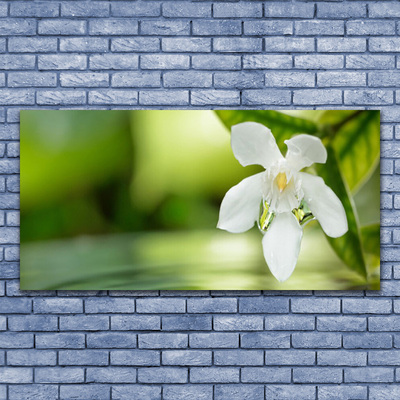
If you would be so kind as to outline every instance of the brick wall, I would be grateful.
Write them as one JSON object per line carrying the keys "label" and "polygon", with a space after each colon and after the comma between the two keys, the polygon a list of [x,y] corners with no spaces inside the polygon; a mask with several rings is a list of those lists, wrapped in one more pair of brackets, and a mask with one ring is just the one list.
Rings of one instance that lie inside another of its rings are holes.
{"label": "brick wall", "polygon": [[[399,56],[400,2],[386,1],[214,1],[1,1],[0,6],[0,219],[0,399],[264,399],[400,399],[400,300],[395,298],[400,295],[400,223],[400,125]],[[30,108],[266,108],[314,108],[381,108],[382,190],[382,290],[378,292],[221,292],[69,292],[19,292],[19,277],[19,202],[19,110]]]}

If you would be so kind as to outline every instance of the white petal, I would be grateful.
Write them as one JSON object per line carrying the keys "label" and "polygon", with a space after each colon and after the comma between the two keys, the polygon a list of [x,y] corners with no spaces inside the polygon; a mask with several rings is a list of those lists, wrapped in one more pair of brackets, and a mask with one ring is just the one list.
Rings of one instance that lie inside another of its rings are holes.
{"label": "white petal", "polygon": [[319,138],[306,134],[302,134],[285,141],[288,148],[286,159],[291,167],[292,168],[298,171],[315,163],[325,163],[327,158],[327,151]]}
{"label": "white petal", "polygon": [[221,204],[217,227],[233,233],[237,233],[244,232],[253,227],[254,223],[259,216],[260,204],[262,197],[262,186],[265,172],[259,173],[244,179],[238,184],[230,189],[226,194]]}
{"label": "white petal", "polygon": [[232,126],[231,133],[231,144],[233,152],[237,160],[244,166],[252,165],[254,164],[261,165],[267,168],[277,161],[283,159],[283,157],[277,145],[274,137],[269,129],[263,125],[255,122],[245,122]]}
{"label": "white petal", "polygon": [[277,214],[270,227],[265,234],[262,241],[264,256],[270,270],[273,275],[281,282],[287,280],[291,275],[296,265],[300,249],[302,234],[303,231],[293,214],[290,212],[286,213]]}
{"label": "white petal", "polygon": [[305,173],[299,173],[300,178],[302,181],[302,187],[304,194],[304,200],[308,205],[310,209],[319,222],[322,228],[327,235],[334,238],[339,237],[346,233],[348,229],[347,218],[344,208],[340,200],[336,195],[331,188],[327,186],[321,177],[316,176]]}

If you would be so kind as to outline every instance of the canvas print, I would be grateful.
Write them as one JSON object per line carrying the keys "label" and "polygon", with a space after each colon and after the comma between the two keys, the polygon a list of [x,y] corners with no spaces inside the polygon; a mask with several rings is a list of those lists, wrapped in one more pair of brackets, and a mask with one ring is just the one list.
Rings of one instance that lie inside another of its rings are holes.
{"label": "canvas print", "polygon": [[377,290],[380,286],[380,113],[375,110],[106,110],[28,110],[21,112],[21,241],[20,286],[24,290]]}

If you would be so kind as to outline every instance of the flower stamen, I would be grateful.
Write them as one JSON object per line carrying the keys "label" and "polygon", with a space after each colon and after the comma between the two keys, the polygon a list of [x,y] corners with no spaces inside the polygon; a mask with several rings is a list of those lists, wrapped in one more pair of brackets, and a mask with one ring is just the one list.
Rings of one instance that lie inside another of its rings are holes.
{"label": "flower stamen", "polygon": [[282,172],[281,172],[279,173],[278,173],[275,179],[277,185],[280,192],[282,193],[283,191],[286,187],[288,183],[286,173]]}

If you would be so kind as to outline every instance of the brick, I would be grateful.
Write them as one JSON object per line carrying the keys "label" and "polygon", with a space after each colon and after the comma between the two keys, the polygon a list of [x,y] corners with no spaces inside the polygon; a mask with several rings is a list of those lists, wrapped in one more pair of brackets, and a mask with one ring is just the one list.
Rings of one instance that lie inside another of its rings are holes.
{"label": "brick", "polygon": [[165,385],[163,388],[163,400],[186,400],[189,398],[199,400],[207,400],[213,397],[213,387],[208,385],[189,385],[187,384],[183,386],[181,385]]}
{"label": "brick", "polygon": [[316,361],[316,354],[314,351],[304,350],[265,350],[265,365],[274,365],[278,366],[285,365],[289,366],[296,365],[314,365]]}
{"label": "brick", "polygon": [[286,90],[264,90],[255,89],[253,90],[244,90],[242,93],[242,103],[245,105],[261,105],[265,104],[278,105],[289,105],[291,102],[291,95],[290,91]]}
{"label": "brick", "polygon": [[158,351],[148,350],[114,350],[110,352],[110,361],[111,365],[139,366],[160,366],[160,355]]}
{"label": "brick", "polygon": [[211,368],[201,367],[194,367],[190,369],[190,382],[193,383],[239,383],[239,368],[223,367],[215,367]]}
{"label": "brick", "polygon": [[135,348],[137,339],[136,338],[136,334],[129,333],[113,332],[101,332],[99,333],[91,333],[87,335],[87,347],[90,348]]}
{"label": "brick", "polygon": [[162,316],[162,329],[166,331],[184,331],[197,330],[195,331],[212,330],[212,317],[210,316],[187,315],[183,316]]}
{"label": "brick", "polygon": [[20,333],[0,332],[0,340],[2,349],[13,348],[32,348],[34,343],[34,338],[32,333]]}
{"label": "brick", "polygon": [[11,350],[7,352],[7,364],[11,366],[52,366],[56,365],[56,360],[57,356],[56,351],[50,350],[25,350]]}
{"label": "brick", "polygon": [[396,365],[394,366],[400,365],[400,359],[399,355],[400,352],[396,350],[373,350],[368,352],[368,361],[369,365]]}
{"label": "brick", "polygon": [[327,55],[315,54],[313,55],[296,55],[294,64],[296,68],[305,69],[339,69],[343,68],[344,64],[344,55]]}
{"label": "brick", "polygon": [[116,38],[111,39],[111,51],[116,52],[158,52],[160,49],[160,42],[159,38],[147,37],[128,37],[124,38]]}
{"label": "brick", "polygon": [[341,316],[317,316],[317,329],[320,331],[365,331],[367,327],[367,321],[365,317]]}
{"label": "brick", "polygon": [[292,346],[295,348],[341,348],[341,334],[337,333],[313,332],[302,333],[292,333]]}
{"label": "brick", "polygon": [[237,92],[225,90],[191,90],[191,104],[194,105],[240,105],[240,94]]}
{"label": "brick", "polygon": [[200,366],[206,366],[212,364],[212,351],[190,350],[168,350],[162,352],[162,365],[171,365]]}
{"label": "brick", "polygon": [[33,372],[32,368],[24,368],[26,367],[18,368],[4,367],[0,369],[0,383],[6,383],[10,384],[17,383],[29,383],[33,381]]}
{"label": "brick", "polygon": [[383,38],[375,37],[369,39],[369,50],[372,52],[397,52],[400,45],[400,38],[387,37]]}
{"label": "brick", "polygon": [[61,3],[61,16],[66,17],[103,17],[109,15],[109,6],[107,3],[94,1],[95,2],[71,2]]}
{"label": "brick", "polygon": [[144,3],[140,2],[136,3],[128,2],[118,2],[111,4],[111,15],[118,17],[152,17],[160,15],[160,4],[155,2],[154,3],[150,2],[149,3],[145,2]]}
{"label": "brick", "polygon": [[367,353],[365,352],[354,351],[334,350],[328,350],[326,351],[318,351],[317,356],[317,364],[325,366],[367,366]]}
{"label": "brick", "polygon": [[[58,324],[57,317],[53,316],[43,316],[30,315],[26,316],[12,316],[8,317],[8,322],[9,330],[14,331],[56,331],[58,328]],[[26,300],[24,299],[18,299],[21,300]]]}
{"label": "brick", "polygon": [[[186,88],[199,87],[212,87],[212,74],[208,72],[197,71],[193,71],[176,71],[165,72],[163,75],[163,81],[164,87]],[[158,76],[158,81],[156,86],[160,86],[160,79]]]}
{"label": "brick", "polygon": [[343,347],[346,348],[364,349],[383,348],[392,348],[392,338],[390,334],[384,333],[371,333],[369,332],[367,333],[347,334],[343,335]]}
{"label": "brick", "polygon": [[287,313],[289,310],[289,299],[276,297],[272,298],[264,297],[257,297],[251,298],[239,298],[239,312],[242,313],[279,313]]}
{"label": "brick", "polygon": [[71,91],[65,90],[61,91],[48,90],[42,91],[37,93],[37,104],[44,105],[67,105],[86,104],[86,93],[83,91],[77,91],[73,90]]}
{"label": "brick", "polygon": [[[241,67],[241,60],[239,56],[233,55],[211,55],[192,55],[192,65],[193,69],[208,70],[239,70]],[[187,62],[187,67],[189,64],[189,59]],[[184,55],[180,57],[185,57]]]}
{"label": "brick", "polygon": [[8,40],[8,46],[9,52],[13,52],[20,53],[24,52],[33,53],[57,52],[57,38],[50,38],[28,37],[10,37]]}
{"label": "brick", "polygon": [[220,351],[216,350],[218,351],[214,351],[214,365],[226,366],[249,365],[251,366],[262,365],[264,364],[264,355],[263,351],[259,350],[224,350]]}
{"label": "brick", "polygon": [[88,350],[63,350],[59,351],[59,365],[66,365],[64,366],[73,365],[86,365],[103,366],[108,365],[108,352],[104,350]]}
{"label": "brick", "polygon": [[313,52],[315,49],[314,38],[294,38],[280,37],[276,38],[274,37],[268,38],[268,37],[264,39],[265,51],[270,52],[282,52],[286,53],[299,52]]}
{"label": "brick", "polygon": [[186,52],[211,52],[211,39],[207,38],[163,38],[161,45],[162,51],[167,52],[175,52],[180,53],[184,47]]}
{"label": "brick", "polygon": [[[0,125],[0,138],[4,140],[19,140],[19,125],[15,124],[10,124],[6,125]],[[19,176],[10,176],[6,178],[10,186],[6,188],[10,192],[19,192],[19,180]],[[27,96],[31,91],[26,90],[21,91],[17,91],[22,95]],[[18,190],[13,190],[11,189],[18,189]],[[12,165],[10,163],[10,168]]]}
{"label": "brick", "polygon": [[37,24],[35,19],[29,19],[23,18],[19,19],[14,17],[12,20],[12,24],[10,24],[10,20],[6,19],[0,20],[0,36],[28,35],[34,35],[36,32],[36,24]]}
{"label": "brick", "polygon": [[342,370],[339,368],[328,368],[330,367],[322,368],[311,368],[295,368],[293,371],[293,382],[296,383],[342,383]]}
{"label": "brick", "polygon": [[38,20],[38,33],[41,35],[82,35],[86,33],[86,25],[84,21],[72,20],[66,19],[62,20],[61,18],[56,20]]}
{"label": "brick", "polygon": [[81,398],[88,399],[105,400],[110,398],[110,386],[108,385],[97,384],[83,385],[78,384],[76,385],[60,385],[60,399],[64,400],[65,399]]}
{"label": "brick", "polygon": [[400,83],[400,71],[373,71],[375,72],[370,72],[368,75],[368,82],[369,86],[374,87],[389,87],[398,86]]}
{"label": "brick", "polygon": [[93,38],[60,38],[60,51],[67,52],[104,52],[108,51],[108,40],[103,38]]}
{"label": "brick", "polygon": [[324,299],[324,298],[313,299],[301,298],[293,298],[291,304],[291,308],[292,312],[297,313],[325,313],[323,314],[332,313],[340,313],[340,299],[328,298]]}
{"label": "brick", "polygon": [[102,105],[102,104],[106,105],[113,104],[136,105],[138,102],[138,94],[136,91],[126,90],[120,90],[104,89],[102,90],[92,90],[89,94],[88,103],[91,104]]}
{"label": "brick", "polygon": [[193,35],[202,36],[232,36],[241,35],[242,31],[242,26],[241,21],[231,20],[205,20],[196,20],[192,21],[192,25]]}
{"label": "brick", "polygon": [[131,19],[118,19],[108,18],[106,19],[94,19],[89,21],[89,35],[113,35],[117,36],[122,35],[138,35],[138,21]]}
{"label": "brick", "polygon": [[187,368],[163,367],[154,368],[150,367],[145,369],[141,368],[138,369],[138,382],[143,383],[186,383],[188,380],[188,372]]}
{"label": "brick", "polygon": [[328,386],[318,385],[318,393],[319,399],[324,400],[335,400],[339,398],[345,400],[358,399],[367,400],[367,392],[368,388],[365,386],[347,385],[337,386],[339,385]]}
{"label": "brick", "polygon": [[280,2],[267,2],[264,6],[264,16],[270,18],[314,18],[314,4],[310,3],[298,3],[296,4]]}
{"label": "brick", "polygon": [[237,311],[237,300],[233,298],[206,298],[204,299],[188,299],[187,306],[188,312],[193,313],[233,313]]}
{"label": "brick", "polygon": [[246,333],[241,335],[241,347],[246,348],[290,348],[290,333],[278,333],[274,332],[272,333],[258,332],[256,333]]}
{"label": "brick", "polygon": [[265,86],[273,88],[276,87],[315,87],[315,74],[307,72],[285,72],[279,71],[280,72],[270,71],[265,74]]}
{"label": "brick", "polygon": [[190,21],[178,20],[173,21],[167,20],[161,20],[155,21],[145,20],[141,22],[141,28],[140,33],[143,35],[171,36],[174,35],[190,35]]}
{"label": "brick", "polygon": [[136,370],[131,368],[110,367],[108,368],[87,368],[86,373],[86,382],[91,383],[136,383]]}
{"label": "brick", "polygon": [[370,331],[399,331],[400,329],[400,316],[385,316],[381,317],[370,317],[368,321],[368,326]]}
{"label": "brick", "polygon": [[344,35],[344,21],[335,21],[313,20],[306,20],[304,21],[295,21],[295,31],[296,35],[307,36],[325,35],[332,36],[339,36]]}
{"label": "brick", "polygon": [[304,316],[290,315],[282,315],[278,316],[267,316],[265,319],[265,330],[282,330],[286,331],[290,330],[299,331],[303,331],[314,330],[315,326],[315,317]]}
{"label": "brick", "polygon": [[374,55],[368,54],[370,55],[346,55],[346,68],[351,69],[381,69],[385,70],[386,69],[390,69],[394,68],[395,62],[394,57],[390,55]]}
{"label": "brick", "polygon": [[73,316],[64,316],[60,317],[60,326],[61,330],[81,330],[88,331],[109,330],[109,319],[107,316],[75,315]]}
{"label": "brick", "polygon": [[389,18],[400,17],[400,4],[393,2],[383,3],[379,2],[381,3],[371,3],[369,6],[369,17],[374,18]]}
{"label": "brick", "polygon": [[[188,91],[184,90],[180,90],[170,91],[169,93],[160,91],[143,91],[143,90],[139,92],[139,104],[144,105],[185,105],[189,104],[189,95]],[[161,307],[164,310],[159,312],[167,312],[176,313],[183,312],[182,309],[181,303],[177,302],[176,309],[173,305],[172,307],[173,301],[170,306],[165,308]],[[150,311],[152,308],[156,309],[159,307],[156,305],[149,305],[149,311],[143,311],[141,312],[158,312],[156,311]],[[143,305],[141,309],[145,310],[148,308]],[[160,305],[162,305],[162,299],[160,299]],[[166,300],[176,300],[174,299],[165,299]],[[175,299],[177,300],[182,300],[184,299]]]}
{"label": "brick", "polygon": [[262,17],[262,4],[254,3],[236,3],[229,4],[229,8],[223,3],[215,3],[213,10],[213,18],[233,18],[254,17],[252,18]]}
{"label": "brick", "polygon": [[290,383],[291,379],[291,368],[277,368],[255,367],[244,367],[241,372],[241,378],[242,382],[249,383]]}
{"label": "brick", "polygon": [[211,3],[190,3],[179,1],[175,1],[173,2],[167,2],[162,5],[162,13],[164,17],[183,18],[204,18],[211,17]]}
{"label": "brick", "polygon": [[[347,35],[355,35],[359,36],[366,35],[395,35],[395,26],[394,21],[386,21],[383,23],[382,21],[366,20],[355,20],[351,21],[346,21],[346,31]],[[370,4],[369,12],[371,15],[371,7],[375,4]],[[380,9],[384,3],[378,3]]]}
{"label": "brick", "polygon": [[1,56],[0,63],[0,68],[4,70],[11,70],[15,69],[19,70],[22,69],[27,70],[34,69],[35,63],[35,55],[19,55],[9,54],[11,55],[6,54]]}
{"label": "brick", "polygon": [[393,369],[389,368],[372,367],[365,367],[363,368],[346,368],[344,371],[344,381],[353,383],[354,382],[358,383],[361,382],[373,383],[376,382],[394,382],[394,373]]}
{"label": "brick", "polygon": [[29,314],[31,311],[31,300],[27,298],[0,298],[0,309],[1,309],[3,313],[12,314]]}
{"label": "brick", "polygon": [[[7,157],[12,158],[14,158],[19,157],[20,153],[20,148],[19,143],[8,143],[7,146]],[[19,225],[18,223],[17,227]]]}
{"label": "brick", "polygon": [[365,52],[366,50],[366,39],[360,38],[317,38],[317,51],[322,52],[332,53]]}
{"label": "brick", "polygon": [[32,384],[28,385],[9,385],[9,399],[12,400],[25,399],[46,400],[50,398],[56,398],[58,395],[58,389],[57,385],[45,385]]}
{"label": "brick", "polygon": [[214,38],[213,43],[213,52],[231,52],[235,53],[242,52],[262,52],[262,38]]}
{"label": "brick", "polygon": [[77,70],[75,69],[81,70],[85,69],[87,65],[87,59],[85,55],[67,54],[58,54],[54,55],[38,55],[38,69],[41,70]]}
{"label": "brick", "polygon": [[76,367],[61,368],[59,367],[54,367],[50,368],[37,368],[35,371],[35,382],[42,383],[83,383],[85,378],[84,377],[84,368]]}
{"label": "brick", "polygon": [[289,35],[293,34],[293,25],[291,21],[267,20],[261,21],[244,21],[244,34],[247,35],[263,36],[264,35]]}
{"label": "brick", "polygon": [[[109,77],[108,73],[91,72],[85,73],[87,72],[77,72],[79,73],[72,72],[68,73],[62,72],[60,74],[60,85],[63,87],[107,87],[109,84]],[[42,75],[44,73],[39,73]]]}
{"label": "brick", "polygon": [[132,330],[136,331],[149,330],[159,330],[161,326],[160,317],[158,316],[131,315],[130,315],[126,315],[122,316],[111,316],[111,330]]}
{"label": "brick", "polygon": [[89,65],[91,69],[96,70],[114,70],[137,69],[139,60],[138,55],[112,54],[100,54],[98,55],[91,55],[89,58]]}
{"label": "brick", "polygon": [[158,54],[156,55],[142,55],[140,58],[140,65],[142,69],[189,69],[189,56],[185,55],[176,55]]}
{"label": "brick", "polygon": [[137,385],[130,385],[126,386],[120,385],[112,387],[112,398],[122,400],[122,399],[127,400],[140,400],[144,398],[151,400],[161,400],[161,386],[153,386],[141,385],[135,384]]}
{"label": "brick", "polygon": [[345,86],[343,87],[354,86],[358,87],[361,86],[366,86],[366,73],[362,72],[352,72],[342,71],[338,72],[334,71],[328,71],[324,72],[318,72],[317,77],[317,83],[319,87],[328,87]]}
{"label": "brick", "polygon": [[367,13],[365,4],[353,3],[345,3],[340,5],[340,7],[333,3],[317,3],[317,18],[331,18],[335,19],[336,18],[340,19],[345,18],[345,19],[350,18],[357,18],[366,17],[366,13]]}
{"label": "brick", "polygon": [[36,348],[46,349],[49,348],[56,348],[54,349],[63,348],[85,348],[85,335],[80,333],[58,333],[56,334],[36,334]]}
{"label": "brick", "polygon": [[378,299],[343,299],[342,302],[343,313],[362,314],[387,314],[391,313],[392,309],[392,303],[390,300]]}
{"label": "brick", "polygon": [[139,348],[155,349],[170,348],[186,348],[188,344],[188,334],[170,333],[150,333],[148,334],[139,334]]}
{"label": "brick", "polygon": [[219,331],[232,331],[236,330],[245,331],[255,331],[263,329],[263,317],[261,316],[214,316],[214,330]]}
{"label": "brick", "polygon": [[95,298],[91,299],[85,299],[85,313],[94,313],[98,314],[103,313],[133,313],[135,310],[135,299],[103,298]]}
{"label": "brick", "polygon": [[369,105],[382,105],[393,104],[393,92],[390,90],[374,90],[367,89],[363,90],[344,90],[344,100],[345,104],[352,105],[358,105],[362,104]]}
{"label": "brick", "polygon": [[60,314],[79,313],[83,313],[83,303],[81,299],[52,298],[47,298],[43,299],[33,299],[33,309],[36,314]]}
{"label": "brick", "polygon": [[292,57],[289,55],[243,55],[243,68],[246,69],[292,69]]}
{"label": "brick", "polygon": [[265,389],[265,394],[267,399],[272,399],[291,400],[295,398],[300,398],[306,400],[314,400],[316,396],[316,391],[315,386],[310,386],[301,384],[303,385],[267,385]]}
{"label": "brick", "polygon": [[189,335],[189,346],[192,348],[235,348],[239,347],[239,333],[213,333],[194,333]]}
{"label": "brick", "polygon": [[45,2],[32,2],[30,3],[22,2],[14,2],[10,4],[10,16],[15,17],[57,17],[59,14],[59,7],[57,3]]}

